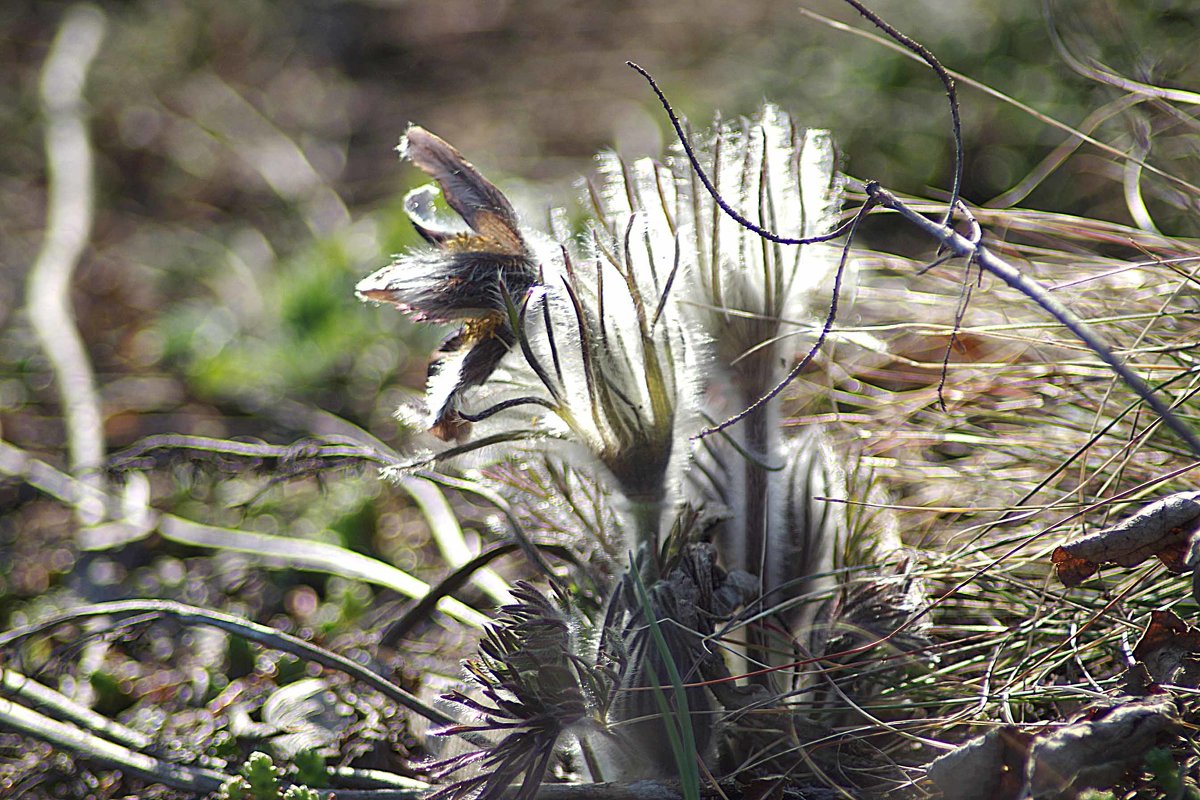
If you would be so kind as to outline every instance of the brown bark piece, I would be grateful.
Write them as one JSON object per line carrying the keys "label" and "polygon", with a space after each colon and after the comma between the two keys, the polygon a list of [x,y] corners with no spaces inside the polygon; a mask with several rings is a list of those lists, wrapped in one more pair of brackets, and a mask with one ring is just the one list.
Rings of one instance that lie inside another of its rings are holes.
{"label": "brown bark piece", "polygon": [[1156,684],[1193,685],[1197,662],[1195,655],[1200,652],[1200,629],[1189,625],[1171,611],[1162,610],[1152,612],[1150,622],[1133,651],[1134,657],[1145,666],[1153,680]]}
{"label": "brown bark piece", "polygon": [[1014,726],[1002,726],[970,741],[933,761],[927,773],[945,800],[1015,800],[1019,798],[1052,798],[1075,797],[1085,789],[1107,789],[1123,777],[1131,767],[1141,762],[1146,751],[1178,725],[1177,705],[1169,695],[1157,695],[1125,701],[1110,707],[1091,710],[1083,719],[1034,736]]}
{"label": "brown bark piece", "polygon": [[936,759],[930,766],[928,774],[945,800],[1015,800],[1020,794],[1025,782],[1025,764],[1033,737],[1014,726],[1003,726],[969,741]]}

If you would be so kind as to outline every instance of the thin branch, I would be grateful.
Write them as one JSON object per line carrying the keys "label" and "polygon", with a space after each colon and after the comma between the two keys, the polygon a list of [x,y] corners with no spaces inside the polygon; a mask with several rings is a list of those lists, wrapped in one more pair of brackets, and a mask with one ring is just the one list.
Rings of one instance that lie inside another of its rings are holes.
{"label": "thin branch", "polygon": [[[89,528],[81,545],[93,549],[101,549],[135,541],[157,531],[166,539],[189,545],[242,552],[267,565],[326,572],[382,586],[414,599],[420,599],[429,592],[428,584],[385,562],[329,543],[224,528],[193,521],[172,514],[160,512],[144,504],[137,509],[125,509],[124,516],[105,525]],[[20,478],[33,487],[74,508],[121,509],[122,498],[100,492],[82,481],[65,474],[0,439],[0,473]],[[488,618],[455,598],[446,597],[439,601],[439,609],[466,624],[481,628]]]}
{"label": "thin branch", "polygon": [[[105,450],[101,409],[92,367],[71,310],[70,293],[74,271],[88,242],[94,218],[93,156],[86,123],[83,95],[87,74],[104,38],[106,19],[101,10],[89,5],[78,5],[67,12],[47,58],[41,78],[41,100],[46,119],[46,144],[48,183],[48,206],[45,238],[29,276],[26,294],[27,312],[34,331],[55,375],[62,407],[71,472],[97,485]],[[81,521],[88,524],[100,521],[87,513],[94,509],[75,507]]]}
{"label": "thin branch", "polygon": [[[350,441],[331,441],[327,439],[305,439],[286,445],[276,445],[258,441],[240,441],[179,434],[157,434],[140,439],[108,460],[108,468],[113,471],[144,470],[157,465],[160,453],[170,458],[186,452],[197,458],[227,457],[238,461],[234,471],[269,470],[273,476],[300,476],[331,469],[338,469],[365,463],[390,466],[396,462],[392,457],[369,446]],[[231,462],[227,460],[221,466]]]}
{"label": "thin branch", "polygon": [[[468,544],[455,511],[441,488],[423,479],[406,475],[397,482],[410,496],[422,513],[435,543],[443,559],[450,567],[458,568],[470,562],[477,555]],[[509,582],[490,569],[481,569],[471,576],[472,583],[482,591],[497,605],[501,606],[513,602],[512,588]],[[428,602],[431,612],[438,599],[430,599],[438,592],[437,588],[432,588],[422,599]]]}
{"label": "thin branch", "polygon": [[[977,89],[1027,114],[1043,123],[1079,138],[1102,151],[1120,159],[1132,159],[1147,171],[1155,174],[1194,194],[1200,194],[1200,187],[1184,179],[1155,166],[1134,158],[1129,154],[1049,115],[992,87],[955,70],[947,69],[947,73],[957,82]],[[871,31],[855,28],[805,8],[799,8],[800,14],[839,31],[862,37],[899,52],[915,60],[920,58],[896,43]]]}
{"label": "thin branch", "polygon": [[892,26],[857,0],[844,0],[864,17],[896,42],[919,57],[935,72],[945,87],[952,120],[952,133],[955,149],[955,161],[953,182],[947,209],[942,224],[950,224],[957,206],[962,180],[964,162],[959,105],[954,80],[949,71],[946,70],[927,48]]}
{"label": "thin branch", "polygon": [[700,439],[725,430],[746,418],[779,395],[810,363],[822,346],[833,326],[838,310],[839,296],[849,253],[849,249],[860,222],[877,203],[869,197],[868,201],[859,208],[849,224],[849,232],[835,276],[828,313],[816,341],[802,360],[796,364],[776,386],[756,400],[748,407],[717,425],[706,428],[698,433],[694,438]]}
{"label": "thin branch", "polygon": [[166,786],[196,793],[210,793],[219,789],[228,776],[211,769],[168,762],[110,741],[0,697],[0,729],[10,730],[48,742],[54,746]]}
{"label": "thin branch", "polygon": [[[945,398],[945,390],[948,378],[950,358],[958,341],[958,337],[969,305],[973,289],[970,278],[972,263],[968,261],[965,268],[959,300],[955,313],[954,322],[943,357],[937,389],[939,405],[944,413],[947,409]],[[974,245],[978,246],[982,240],[982,228],[966,206],[960,201],[959,206],[963,211],[969,226],[970,236],[969,240]],[[953,258],[954,254],[947,254],[937,262]],[[918,274],[924,274],[931,266],[921,270]],[[980,272],[980,282],[982,279],[982,272]]]}
{"label": "thin branch", "polygon": [[[393,647],[410,633],[415,626],[426,619],[439,600],[458,590],[479,571],[496,559],[522,549],[520,542],[512,541],[497,544],[482,551],[470,560],[460,565],[439,583],[433,586],[429,594],[422,598],[399,618],[384,629],[379,642],[381,646]],[[550,552],[580,569],[584,567],[568,548],[560,545],[537,544],[538,549]]]}
{"label": "thin branch", "polygon": [[531,563],[541,571],[552,584],[559,584],[559,579],[542,555],[539,549],[527,536],[510,504],[498,493],[475,481],[465,480],[430,472],[421,472],[420,476],[438,485],[454,489],[479,497],[493,506],[504,516],[514,539]]}
{"label": "thin branch", "polygon": [[972,261],[1034,301],[1084,343],[1154,410],[1163,421],[1196,455],[1200,456],[1200,438],[1180,420],[1141,378],[1115,355],[1091,328],[1040,284],[1024,275],[1016,268],[996,256],[982,244],[975,244],[949,227],[934,222],[907,207],[901,200],[873,180],[864,185],[867,197],[882,206],[897,212],[906,220],[958,255]]}
{"label": "thin branch", "polygon": [[840,237],[849,227],[849,222],[829,234],[808,238],[793,238],[781,236],[765,229],[746,218],[728,204],[703,168],[676,112],[650,73],[638,64],[628,60],[627,65],[642,75],[655,93],[668,116],[694,173],[699,179],[718,207],[726,214],[740,225],[759,236],[775,243],[787,245],[802,245],[828,241]]}

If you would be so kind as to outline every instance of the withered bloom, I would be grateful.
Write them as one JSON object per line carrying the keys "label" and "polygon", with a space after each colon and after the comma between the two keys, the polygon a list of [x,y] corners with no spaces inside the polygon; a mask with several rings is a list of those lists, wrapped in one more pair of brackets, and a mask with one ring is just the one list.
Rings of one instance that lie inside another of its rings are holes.
{"label": "withered bloom", "polygon": [[[495,744],[442,761],[434,767],[441,778],[473,764],[480,768],[476,773],[451,784],[430,796],[439,800],[462,800],[470,797],[491,800],[507,795],[517,800],[531,800],[541,784],[564,735],[573,728],[588,729],[602,726],[608,702],[610,677],[603,665],[595,666],[572,652],[580,646],[573,639],[574,624],[567,595],[555,587],[554,603],[527,583],[518,582],[512,591],[516,602],[501,609],[501,615],[480,644],[479,658],[464,665],[487,701],[479,702],[458,691],[445,698],[477,713],[479,722],[449,727],[444,734],[468,732],[503,735]],[[525,778],[514,793],[509,786],[522,774]]]}
{"label": "withered bloom", "polygon": [[536,261],[519,230],[516,214],[506,197],[447,142],[418,126],[411,126],[399,146],[400,154],[436,181],[447,204],[468,224],[470,231],[444,229],[425,212],[434,192],[431,186],[415,190],[406,199],[406,208],[417,231],[432,247],[399,255],[391,264],[361,281],[355,288],[360,298],[393,304],[419,321],[463,322],[459,330],[446,339],[429,368],[430,432],[445,441],[463,437],[470,425],[458,411],[461,395],[469,388],[483,384],[516,341],[508,316],[509,303],[518,305],[537,279]]}

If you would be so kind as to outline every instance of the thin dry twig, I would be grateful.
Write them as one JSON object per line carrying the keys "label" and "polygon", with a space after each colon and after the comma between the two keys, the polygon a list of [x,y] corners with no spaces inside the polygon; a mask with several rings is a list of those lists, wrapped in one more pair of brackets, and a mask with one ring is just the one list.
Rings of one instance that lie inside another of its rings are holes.
{"label": "thin dry twig", "polygon": [[[868,181],[864,186],[867,202],[850,221],[850,239],[861,217],[875,205],[880,205],[900,213],[902,217],[940,242],[943,248],[980,266],[1037,303],[1083,342],[1156,412],[1166,425],[1180,437],[1195,454],[1200,455],[1200,439],[1188,428],[1135,372],[1125,365],[1082,319],[1064,305],[1045,288],[990,252],[986,247],[958,234],[948,223],[936,224],[909,208],[898,198],[875,181]],[[785,244],[804,244],[827,240],[830,236],[799,240],[785,239],[748,221],[725,202],[702,169],[679,120],[667,98],[647,70],[629,61],[629,66],[637,71],[647,80],[666,111],[694,170],[707,190],[725,214],[763,238]],[[745,411],[700,434],[706,435],[728,428],[777,395],[799,372],[798,366],[781,385]],[[826,331],[831,326],[837,309],[837,284],[826,323]],[[819,348],[823,340],[822,336],[801,365],[806,364]]]}
{"label": "thin dry twig", "polygon": [[[87,245],[93,221],[93,156],[86,123],[83,96],[88,71],[101,46],[107,21],[99,8],[79,4],[67,12],[44,65],[41,82],[41,101],[46,120],[46,144],[49,199],[45,240],[30,273],[27,289],[27,312],[35,333],[49,361],[59,389],[71,471],[98,486],[104,453],[102,416],[93,370],[69,305],[73,273]],[[75,506],[76,513],[84,524],[99,522],[93,506]]]}
{"label": "thin dry twig", "polygon": [[958,206],[964,167],[964,160],[959,107],[954,79],[951,74],[926,47],[889,24],[873,11],[857,0],[844,0],[861,15],[881,30],[895,42],[921,59],[934,71],[945,88],[952,121],[952,135],[955,151],[953,183],[942,224],[951,224],[953,215]]}
{"label": "thin dry twig", "polygon": [[176,619],[182,624],[212,626],[267,647],[287,652],[330,669],[342,672],[376,690],[393,701],[437,724],[447,725],[456,724],[457,720],[432,707],[377,673],[343,656],[281,631],[224,613],[167,600],[133,600],[111,602],[76,608],[37,623],[0,634],[0,651],[65,624],[96,617],[131,615],[144,615],[148,618],[163,617]]}
{"label": "thin dry twig", "polygon": [[968,259],[1034,301],[1083,342],[1144,401],[1148,404],[1163,421],[1196,455],[1200,456],[1200,438],[1182,422],[1142,379],[1112,352],[1110,348],[1095,334],[1087,323],[1064,305],[1043,286],[1022,273],[1015,267],[996,256],[985,245],[973,243],[948,226],[936,223],[909,208],[897,197],[873,180],[865,184],[866,195],[878,204],[892,210],[955,254]]}
{"label": "thin dry twig", "polygon": [[[82,543],[86,548],[103,549],[138,540],[156,531],[167,539],[189,545],[242,552],[262,563],[328,572],[384,586],[402,595],[419,600],[430,592],[428,584],[391,565],[365,555],[323,542],[230,529],[198,522],[151,508],[144,499],[134,507],[124,498],[100,491],[59,471],[6,442],[0,441],[0,473],[20,478],[33,487],[74,508],[86,506],[112,516],[112,522],[88,529]],[[443,597],[438,602],[438,609],[466,624],[480,628],[488,619],[473,608],[451,597]]]}
{"label": "thin dry twig", "polygon": [[[947,73],[957,82],[979,90],[1027,114],[1043,123],[1080,139],[1115,158],[1135,163],[1147,171],[1158,175],[1190,193],[1200,195],[1200,187],[1178,176],[1138,159],[1114,146],[1100,140],[1075,127],[1061,121],[988,85],[955,70],[947,69]],[[860,30],[806,8],[799,8],[799,14],[839,31],[859,36],[894,50],[913,60],[921,59],[918,55],[898,44],[869,30]]]}
{"label": "thin dry twig", "polygon": [[171,763],[107,740],[69,724],[51,718],[0,696],[0,727],[15,731],[49,742],[55,746],[107,765],[113,766],[148,780],[186,791],[209,793],[218,790],[228,776],[207,768]]}

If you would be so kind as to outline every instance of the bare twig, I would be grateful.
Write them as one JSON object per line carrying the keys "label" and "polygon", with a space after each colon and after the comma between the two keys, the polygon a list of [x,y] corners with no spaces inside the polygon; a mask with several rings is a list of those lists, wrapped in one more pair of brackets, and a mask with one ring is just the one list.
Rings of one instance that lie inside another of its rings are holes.
{"label": "bare twig", "polygon": [[766,240],[785,245],[800,245],[818,243],[833,240],[843,235],[849,229],[849,222],[830,233],[813,237],[799,238],[781,236],[754,223],[729,205],[701,165],[681,120],[655,80],[647,70],[631,61],[625,63],[641,75],[648,83],[666,112],[694,172],[716,204],[723,212],[740,225]]}
{"label": "bare twig", "polygon": [[820,349],[832,329],[838,310],[839,296],[847,262],[850,245],[861,221],[875,205],[875,201],[870,199],[859,208],[850,222],[848,235],[835,276],[831,299],[827,315],[816,341],[805,356],[799,361],[775,387],[754,401],[751,405],[720,423],[704,429],[696,435],[697,439],[726,430],[757,411],[776,397],[808,366]]}
{"label": "bare twig", "polygon": [[[67,12],[44,65],[41,82],[41,100],[46,119],[46,144],[49,197],[45,237],[27,284],[27,314],[55,375],[62,405],[71,472],[97,484],[104,451],[102,417],[93,371],[69,305],[73,272],[88,242],[93,220],[93,157],[86,124],[83,94],[87,74],[104,37],[106,19],[100,10],[90,5],[77,5]],[[85,523],[99,522],[96,507],[75,506],[77,516]]]}
{"label": "bare twig", "polygon": [[868,181],[865,186],[867,197],[879,205],[899,213],[901,217],[935,239],[944,247],[961,257],[967,258],[1034,301],[1083,342],[1139,396],[1152,408],[1169,428],[1184,441],[1194,454],[1200,456],[1200,439],[1171,410],[1135,372],[1125,365],[1086,323],[1050,293],[1047,289],[992,253],[983,244],[975,244],[949,227],[932,221],[906,206],[900,199],[874,181]]}
{"label": "bare twig", "polygon": [[24,704],[41,708],[57,721],[71,723],[120,745],[139,750],[149,747],[153,743],[150,737],[115,721],[31,678],[8,668],[2,668],[0,672],[0,694],[14,698]]}
{"label": "bare twig", "polygon": [[[31,486],[73,507],[86,506],[102,510],[111,509],[114,516],[120,512],[120,517],[105,525],[90,528],[82,541],[83,547],[101,549],[129,543],[157,531],[166,539],[189,545],[242,552],[264,564],[327,572],[385,587],[418,601],[430,592],[428,584],[391,565],[365,555],[323,542],[236,530],[197,522],[151,508],[144,503],[136,508],[123,508],[121,498],[106,494],[59,471],[6,442],[0,441],[0,473],[21,478]],[[443,597],[438,602],[439,610],[469,625],[481,628],[488,618],[453,597]]]}
{"label": "bare twig", "polygon": [[[430,592],[411,607],[399,618],[384,629],[379,642],[381,646],[393,646],[410,633],[416,625],[427,618],[438,602],[452,593],[460,590],[465,583],[494,560],[522,549],[520,542],[511,541],[493,545],[459,566],[440,582],[432,586]],[[582,570],[583,565],[567,546],[551,544],[536,544],[538,549],[554,555]]]}
{"label": "bare twig", "polygon": [[476,481],[463,480],[431,472],[421,472],[418,476],[441,486],[452,488],[479,497],[493,506],[504,516],[513,537],[530,562],[535,566],[553,583],[558,583],[558,577],[542,555],[538,547],[528,538],[510,504],[497,492]]}
{"label": "bare twig", "polygon": [[[1146,171],[1158,175],[1193,194],[1200,194],[1200,187],[1186,180],[1139,159],[1086,133],[1081,129],[1067,124],[990,86],[954,70],[946,69],[947,73],[958,83],[975,88],[1023,112],[1047,125],[1077,137],[1100,150],[1118,159],[1134,161]],[[836,30],[865,38],[901,53],[914,60],[921,59],[918,55],[885,37],[868,30],[855,28],[805,8],[800,8],[798,13]]]}
{"label": "bare twig", "polygon": [[962,180],[964,162],[959,105],[954,80],[951,75],[928,49],[891,25],[857,0],[844,0],[861,15],[881,30],[894,41],[920,58],[932,69],[944,85],[950,109],[952,124],[952,136],[955,150],[954,173],[951,193],[943,220],[943,224],[950,224],[958,204]]}
{"label": "bare twig", "polygon": [[303,440],[287,445],[276,445],[254,441],[241,441],[177,434],[163,434],[145,437],[109,459],[108,468],[113,471],[145,470],[158,464],[160,460],[182,458],[215,460],[222,467],[234,472],[257,470],[269,471],[273,477],[305,476],[328,470],[348,468],[368,463],[384,466],[394,463],[390,457],[368,446],[354,442],[323,438]]}
{"label": "bare twig", "polygon": [[[455,512],[442,490],[429,481],[417,477],[407,476],[400,480],[400,485],[405,489],[424,515],[434,541],[446,563],[452,567],[458,568],[470,563],[477,554],[473,553],[467,543]],[[481,566],[469,573],[471,582],[499,606],[513,602],[510,583],[489,568]],[[424,599],[428,600],[433,594],[432,590]]]}

